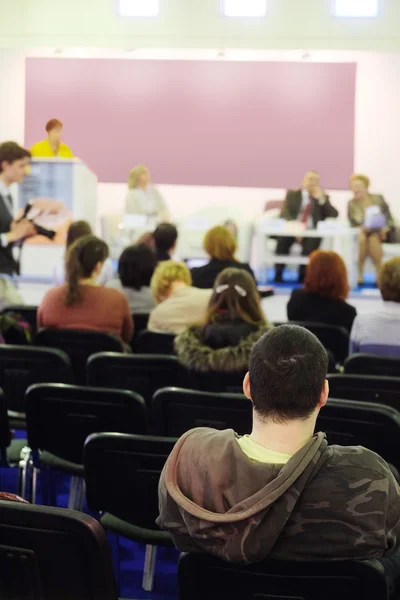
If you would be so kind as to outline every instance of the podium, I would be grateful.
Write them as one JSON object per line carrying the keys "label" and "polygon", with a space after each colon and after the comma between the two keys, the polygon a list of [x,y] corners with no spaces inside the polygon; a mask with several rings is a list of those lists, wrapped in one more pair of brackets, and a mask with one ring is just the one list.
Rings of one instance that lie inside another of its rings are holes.
{"label": "podium", "polygon": [[34,219],[41,225],[57,232],[55,239],[51,241],[42,236],[36,236],[26,241],[22,249],[21,264],[21,277],[51,280],[54,264],[63,256],[65,247],[66,233],[71,222],[77,220],[87,220],[95,231],[96,226],[97,200],[97,177],[80,159],[34,158],[31,163],[30,172],[19,186],[18,195],[18,209],[23,209],[27,203],[40,199],[58,200],[64,204],[65,210],[57,215],[43,214]]}

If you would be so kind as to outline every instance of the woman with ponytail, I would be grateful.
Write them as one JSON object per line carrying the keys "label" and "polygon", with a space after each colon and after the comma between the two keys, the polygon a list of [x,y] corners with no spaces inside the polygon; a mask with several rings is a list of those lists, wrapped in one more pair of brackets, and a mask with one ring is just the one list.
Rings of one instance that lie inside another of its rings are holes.
{"label": "woman with ponytail", "polygon": [[48,291],[38,309],[37,321],[39,327],[47,327],[94,330],[112,333],[118,336],[127,343],[131,340],[133,333],[133,321],[129,306],[125,296],[120,291],[109,288],[100,287],[97,282],[104,263],[108,257],[109,251],[107,244],[95,236],[91,235],[86,235],[75,241],[69,248],[66,255],[65,264],[66,283]]}

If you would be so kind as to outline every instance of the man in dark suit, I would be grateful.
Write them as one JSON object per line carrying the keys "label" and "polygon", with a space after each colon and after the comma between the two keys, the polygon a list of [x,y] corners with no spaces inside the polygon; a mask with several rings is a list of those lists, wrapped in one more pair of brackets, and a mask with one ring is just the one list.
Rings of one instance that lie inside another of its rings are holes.
{"label": "man in dark suit", "polygon": [[18,222],[14,220],[12,198],[10,194],[9,187],[14,183],[21,183],[26,173],[26,170],[30,160],[30,153],[15,142],[5,142],[0,145],[0,274],[15,275],[19,270],[19,266],[13,255],[13,247],[16,243],[21,241],[36,234],[36,230],[30,221],[23,219]]}
{"label": "man in dark suit", "polygon": [[[304,224],[306,229],[315,229],[319,221],[323,221],[327,218],[337,218],[338,212],[330,203],[329,198],[320,186],[320,178],[318,173],[314,171],[310,171],[304,176],[301,190],[288,190],[280,217],[290,221],[297,221]],[[279,237],[277,243],[276,255],[288,255],[291,247],[296,241],[300,243],[302,247],[302,255],[307,256],[320,247],[321,238],[311,238]],[[285,264],[276,264],[275,283],[282,282],[282,276]],[[303,282],[305,274],[305,266],[301,265],[299,271],[299,280]]]}

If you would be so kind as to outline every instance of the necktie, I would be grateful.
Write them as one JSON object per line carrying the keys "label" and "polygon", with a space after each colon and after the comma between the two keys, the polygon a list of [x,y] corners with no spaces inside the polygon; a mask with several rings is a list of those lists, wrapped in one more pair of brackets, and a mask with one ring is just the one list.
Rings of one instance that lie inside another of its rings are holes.
{"label": "necktie", "polygon": [[307,225],[311,212],[311,201],[309,201],[304,210],[301,219],[301,223],[305,225]]}

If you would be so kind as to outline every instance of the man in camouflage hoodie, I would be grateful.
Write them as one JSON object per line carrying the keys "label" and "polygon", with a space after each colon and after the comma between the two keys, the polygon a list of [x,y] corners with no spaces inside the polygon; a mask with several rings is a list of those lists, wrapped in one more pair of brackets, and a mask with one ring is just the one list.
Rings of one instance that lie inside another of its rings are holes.
{"label": "man in camouflage hoodie", "polygon": [[330,446],[323,433],[313,434],[318,414],[327,401],[329,389],[326,379],[328,358],[325,350],[316,337],[303,328],[286,324],[265,334],[254,346],[250,358],[249,371],[244,381],[244,392],[253,404],[253,427],[251,435],[240,437],[231,430],[220,431],[208,428],[198,428],[185,433],[176,444],[164,468],[159,484],[159,526],[169,532],[180,551],[209,552],[231,562],[255,562],[266,557],[303,560],[323,559],[334,560],[380,558],[394,553],[400,542],[400,489],[388,465],[380,456],[363,447]]}

